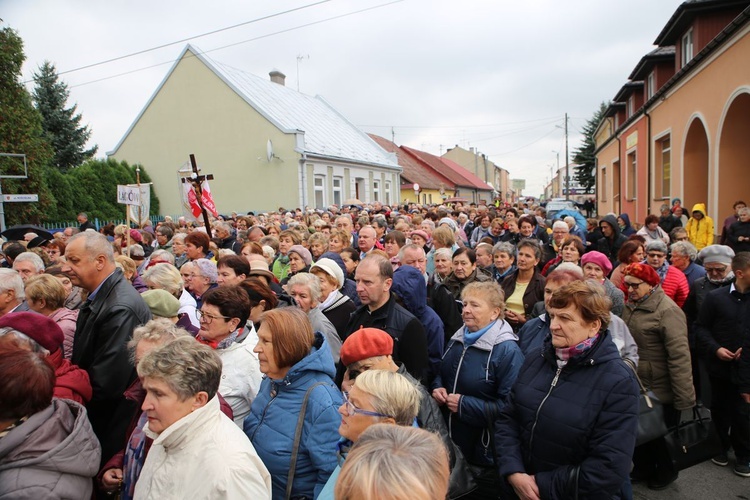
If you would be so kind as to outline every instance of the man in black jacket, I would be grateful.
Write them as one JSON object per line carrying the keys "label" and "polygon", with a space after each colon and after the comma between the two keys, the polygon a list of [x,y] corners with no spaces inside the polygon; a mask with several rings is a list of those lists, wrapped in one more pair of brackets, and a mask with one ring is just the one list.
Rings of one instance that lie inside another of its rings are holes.
{"label": "man in black jacket", "polygon": [[102,463],[106,462],[123,447],[127,427],[137,407],[122,395],[136,377],[135,368],[131,362],[127,344],[132,337],[133,330],[151,319],[150,310],[132,285],[116,267],[112,247],[103,235],[93,232],[82,232],[69,239],[65,252],[66,262],[63,266],[63,272],[69,276],[74,285],[88,291],[88,298],[82,307],[78,318],[71,361],[88,372],[93,390],[93,396],[87,407],[89,419],[102,447]]}
{"label": "man in black jacket", "polygon": [[363,327],[377,328],[385,331],[394,338],[393,361],[403,363],[409,373],[421,380],[426,380],[428,361],[427,336],[423,326],[417,318],[397,303],[395,297],[390,291],[393,279],[392,265],[388,259],[380,255],[369,255],[361,261],[356,270],[357,293],[363,305],[353,312],[346,328],[344,338]]}
{"label": "man in black jacket", "polygon": [[621,234],[617,219],[614,215],[606,215],[600,222],[599,226],[604,237],[598,241],[598,251],[607,256],[614,268],[617,261],[617,256],[622,245],[628,238]]}
{"label": "man in black jacket", "polygon": [[[741,252],[734,257],[731,264],[736,280],[728,287],[723,287],[708,293],[701,307],[696,327],[696,331],[699,348],[707,358],[712,394],[711,410],[713,419],[725,449],[733,448],[737,459],[734,472],[743,477],[750,477],[750,414],[747,402],[743,400],[740,384],[742,383],[740,375],[742,350],[750,330],[750,252]],[[716,464],[722,466],[728,465],[727,451],[711,460]]]}

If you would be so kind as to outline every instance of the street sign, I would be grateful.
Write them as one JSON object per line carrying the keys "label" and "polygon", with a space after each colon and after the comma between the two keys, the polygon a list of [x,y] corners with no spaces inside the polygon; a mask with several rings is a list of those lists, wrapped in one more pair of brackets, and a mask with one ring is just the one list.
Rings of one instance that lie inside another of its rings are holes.
{"label": "street sign", "polygon": [[2,194],[2,202],[38,202],[38,194]]}
{"label": "street sign", "polygon": [[121,204],[132,205],[140,205],[140,189],[138,186],[118,185],[117,188],[117,203]]}

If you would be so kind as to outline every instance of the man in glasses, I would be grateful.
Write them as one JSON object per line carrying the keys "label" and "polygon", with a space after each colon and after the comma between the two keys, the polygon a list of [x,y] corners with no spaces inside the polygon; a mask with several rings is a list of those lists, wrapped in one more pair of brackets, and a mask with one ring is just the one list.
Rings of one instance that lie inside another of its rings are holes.
{"label": "man in glasses", "polygon": [[705,363],[696,349],[695,326],[699,312],[708,293],[719,288],[728,286],[733,282],[734,276],[731,266],[735,253],[730,247],[723,245],[710,245],[699,252],[698,259],[702,261],[706,272],[706,276],[695,280],[691,286],[688,298],[683,308],[687,318],[689,339],[690,343],[693,369],[693,377],[697,398],[709,404],[710,395],[707,384],[707,376]]}
{"label": "man in glasses", "polygon": [[[738,476],[750,478],[750,420],[749,403],[742,397],[739,383],[740,361],[748,330],[750,299],[750,252],[740,252],[732,259],[731,266],[735,281],[727,287],[722,287],[708,293],[700,309],[696,326],[698,345],[707,362],[712,395],[711,412],[725,451],[712,459],[716,465],[725,466],[729,464],[727,453],[730,447],[734,449],[736,460],[734,471]],[[715,264],[705,264],[710,268]]]}
{"label": "man in glasses", "polygon": [[681,308],[686,301],[689,291],[688,281],[684,273],[676,267],[670,265],[667,261],[667,248],[664,242],[660,240],[648,242],[646,249],[646,263],[656,271],[661,280],[661,286],[667,296],[673,300]]}

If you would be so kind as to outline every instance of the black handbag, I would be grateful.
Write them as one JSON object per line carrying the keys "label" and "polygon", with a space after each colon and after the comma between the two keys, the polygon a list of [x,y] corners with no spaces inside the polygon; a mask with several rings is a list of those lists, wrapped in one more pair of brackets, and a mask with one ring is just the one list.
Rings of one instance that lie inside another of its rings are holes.
{"label": "black handbag", "polygon": [[677,470],[683,470],[708,460],[725,451],[720,438],[708,410],[699,410],[696,406],[693,410],[693,420],[682,422],[667,433],[665,440],[673,461]]}
{"label": "black handbag", "polygon": [[664,414],[662,404],[652,391],[648,390],[643,384],[638,375],[636,369],[631,360],[625,359],[626,363],[632,369],[639,386],[640,393],[639,400],[639,414],[636,447],[662,437],[667,434],[668,430],[664,420]]}

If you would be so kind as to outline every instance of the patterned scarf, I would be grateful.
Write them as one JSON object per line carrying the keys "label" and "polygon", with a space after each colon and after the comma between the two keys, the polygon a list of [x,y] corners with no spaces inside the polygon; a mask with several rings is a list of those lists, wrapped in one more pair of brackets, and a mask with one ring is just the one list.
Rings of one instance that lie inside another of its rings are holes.
{"label": "patterned scarf", "polygon": [[239,330],[235,330],[233,333],[226,338],[220,341],[214,341],[206,339],[199,335],[195,337],[197,341],[201,343],[210,347],[215,350],[219,350],[227,348],[235,342],[239,334]]}
{"label": "patterned scarf", "polygon": [[599,337],[598,333],[590,338],[586,339],[574,346],[562,348],[555,348],[556,357],[560,361],[566,362],[575,357],[589,350],[594,344]]}

